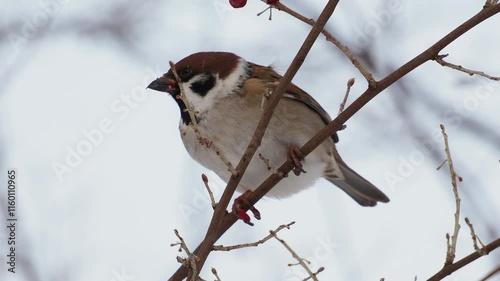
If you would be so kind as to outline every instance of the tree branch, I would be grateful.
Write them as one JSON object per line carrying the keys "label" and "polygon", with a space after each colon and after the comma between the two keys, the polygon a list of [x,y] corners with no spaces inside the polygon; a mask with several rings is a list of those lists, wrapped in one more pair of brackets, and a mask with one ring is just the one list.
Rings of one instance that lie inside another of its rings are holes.
{"label": "tree branch", "polygon": [[[478,24],[492,16],[500,12],[500,4],[496,4],[482,10],[448,34],[429,48],[378,82],[376,88],[369,88],[357,99],[331,122],[321,130],[300,149],[303,155],[307,156],[310,153],[325,140],[338,130],[340,129],[343,124],[371,100],[381,92],[404,76],[424,63],[432,59],[444,48],[459,37]],[[277,169],[279,173],[274,174],[269,177],[256,189],[248,199],[253,205],[259,200],[278,182],[282,179],[281,174],[287,174],[292,168],[291,163],[287,162]]]}
{"label": "tree branch", "polygon": [[461,200],[458,193],[457,178],[458,177],[455,171],[452,159],[448,141],[448,137],[445,130],[445,126],[441,123],[440,127],[442,131],[443,138],[445,147],[445,151],[450,172],[451,181],[456,205],[456,211],[454,216],[455,220],[454,227],[454,232],[451,238],[451,244],[450,241],[450,237],[448,233],[446,234],[447,242],[447,250],[445,262],[445,265],[453,263],[455,257],[457,241],[458,241],[458,234],[461,227],[459,223],[460,215],[460,206]]}
{"label": "tree branch", "polygon": [[298,262],[298,264],[302,266],[306,271],[308,274],[309,278],[305,279],[306,280],[312,278],[312,280],[317,281],[319,280],[316,277],[317,273],[321,272],[322,270],[315,273],[312,272],[304,261],[304,259],[299,256],[283,239],[280,239],[274,231],[270,231],[270,235],[280,242],[292,255]]}
{"label": "tree branch", "polygon": [[[433,276],[426,281],[436,281],[441,280],[459,269],[469,264],[479,258],[485,255],[476,251],[471,254],[456,262],[445,266],[438,272]],[[486,245],[483,249],[484,253],[488,254],[500,246],[500,237],[492,242]]]}
{"label": "tree branch", "polygon": [[445,55],[439,55],[435,57],[435,61],[441,65],[445,67],[448,67],[455,70],[469,74],[471,76],[476,75],[484,77],[488,79],[496,81],[500,81],[500,77],[495,77],[485,73],[481,71],[478,71],[470,69],[451,63],[445,61],[444,58],[448,56],[448,54],[443,54]]}
{"label": "tree branch", "polygon": [[[271,116],[268,112],[269,108],[273,108],[281,96],[285,87],[285,83],[291,81],[292,72],[295,73],[307,54],[303,49],[307,42],[312,45],[311,39],[313,33],[317,36],[326,22],[326,19],[321,20],[328,8],[325,8],[306,41],[292,63],[280,84],[271,97],[267,105],[255,134],[248,148],[237,167],[238,176],[231,178],[221,199],[217,206],[208,231],[203,241],[194,252],[200,259],[198,267],[201,268],[209,254],[214,243],[237,221],[237,217],[232,213],[226,214],[226,209],[234,191],[259,144],[264,132],[264,124],[269,122]],[[429,48],[393,72],[377,83],[375,88],[369,88],[344,111],[318,133],[301,148],[302,154],[307,155],[339,129],[350,118],[371,100],[381,92],[414,69],[435,57],[442,49],[475,26],[492,16],[500,12],[500,5],[496,4],[483,9],[471,18],[452,31]],[[276,184],[283,178],[282,174],[287,174],[292,168],[290,163],[286,161],[278,170],[279,172],[268,177],[252,194],[248,199],[250,203],[255,204]],[[180,267],[169,280],[183,280],[188,274],[188,268]],[[338,1],[331,1],[327,5],[332,13]]]}
{"label": "tree branch", "polygon": [[[295,75],[305,59],[309,51],[338,4],[338,0],[329,0],[319,17],[316,23],[311,30],[287,71],[269,99],[252,138],[246,150],[236,168],[237,175],[231,176],[223,193],[219,202],[216,206],[210,225],[203,241],[199,247],[195,252],[199,259],[198,268],[202,267],[212,248],[212,246],[218,239],[230,226],[223,224],[223,218],[226,218],[227,208],[234,193],[243,175],[260,144],[266,129],[270,121],[275,108],[282,97],[287,86]],[[188,273],[186,267],[180,267],[169,280],[182,280]],[[236,221],[236,217],[232,213],[230,217],[232,221],[231,225]]]}
{"label": "tree branch", "polygon": [[237,249],[253,247],[256,247],[262,244],[263,244],[273,237],[272,233],[276,234],[277,233],[283,229],[290,229],[291,224],[292,225],[296,223],[294,221],[290,223],[285,225],[281,225],[275,230],[274,231],[270,231],[271,234],[257,241],[250,243],[239,244],[230,246],[216,245],[212,246],[213,250],[218,251],[229,251]]}
{"label": "tree branch", "polygon": [[211,202],[212,209],[215,209],[216,204],[215,201],[214,195],[210,188],[209,184],[208,183],[208,177],[204,174],[202,174],[202,181],[203,181],[209,195]]}
{"label": "tree branch", "polygon": [[[344,53],[344,54],[366,79],[370,87],[372,88],[376,86],[376,82],[372,75],[352,53],[349,48],[345,46],[339,41],[330,33],[324,29],[320,32],[326,37],[326,40],[330,42],[336,46],[340,51]],[[291,9],[280,2],[272,5],[279,10],[280,10],[309,25],[313,26],[316,22],[312,19],[309,19],[297,12]]]}
{"label": "tree branch", "polygon": [[[473,225],[470,221],[468,217],[465,217],[465,221],[468,226],[469,226],[471,233],[473,244],[474,249],[479,253],[482,253],[484,256],[484,252],[482,250],[485,246],[479,238],[475,232]],[[478,240],[481,245],[481,249],[477,244]]]}

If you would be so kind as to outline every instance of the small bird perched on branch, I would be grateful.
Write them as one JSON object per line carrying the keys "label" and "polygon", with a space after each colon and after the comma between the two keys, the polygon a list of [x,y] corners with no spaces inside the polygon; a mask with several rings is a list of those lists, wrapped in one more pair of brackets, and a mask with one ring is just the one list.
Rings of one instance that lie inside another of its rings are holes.
{"label": "small bird perched on branch", "polygon": [[[238,163],[249,143],[262,114],[265,103],[282,78],[272,68],[251,63],[232,53],[218,52],[199,52],[184,58],[174,66],[183,89],[171,70],[151,83],[147,88],[168,93],[173,96],[181,111],[180,129],[182,140],[189,154],[198,162],[218,175],[227,182],[231,176],[230,165]],[[276,109],[263,138],[262,143],[241,180],[237,190],[243,193],[243,198],[257,187],[278,167],[287,160],[293,162],[293,171],[298,177],[288,177],[279,182],[266,196],[283,198],[311,186],[321,176],[340,188],[362,206],[375,206],[377,202],[389,202],[389,198],[376,187],[354,171],[342,160],[335,147],[338,137],[336,133],[326,140],[304,159],[299,149],[332,119],[317,101],[294,84],[290,83]],[[233,206],[238,216],[246,222],[250,223],[246,210],[242,211],[240,206]],[[220,158],[220,152],[228,162],[224,163]],[[258,211],[254,215],[259,216]]]}

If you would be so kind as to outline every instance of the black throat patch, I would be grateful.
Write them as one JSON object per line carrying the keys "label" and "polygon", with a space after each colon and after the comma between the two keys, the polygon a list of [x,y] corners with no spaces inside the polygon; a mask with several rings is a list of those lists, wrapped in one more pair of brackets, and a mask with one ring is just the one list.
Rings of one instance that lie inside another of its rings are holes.
{"label": "black throat patch", "polygon": [[[176,94],[171,94],[178,106],[180,110],[181,115],[181,119],[182,121],[185,125],[189,125],[190,124],[192,120],[190,115],[188,111],[186,106],[182,100],[183,99],[178,98],[180,91],[176,91]],[[199,124],[203,118],[202,119],[201,115],[195,115],[196,123]]]}

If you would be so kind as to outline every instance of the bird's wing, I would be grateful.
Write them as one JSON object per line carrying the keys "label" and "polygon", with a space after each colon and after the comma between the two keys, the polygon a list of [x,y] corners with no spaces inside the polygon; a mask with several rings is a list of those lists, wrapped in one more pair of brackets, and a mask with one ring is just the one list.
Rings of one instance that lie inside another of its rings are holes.
{"label": "bird's wing", "polygon": [[[330,116],[314,98],[303,90],[291,82],[286,89],[283,98],[294,100],[302,103],[310,108],[320,116],[323,122],[327,125],[332,120]],[[283,77],[277,73],[270,67],[263,66],[251,63],[250,64],[250,70],[253,74],[251,76],[269,82],[266,84],[272,87],[276,87]],[[339,140],[337,133],[336,133],[331,136],[336,144]]]}

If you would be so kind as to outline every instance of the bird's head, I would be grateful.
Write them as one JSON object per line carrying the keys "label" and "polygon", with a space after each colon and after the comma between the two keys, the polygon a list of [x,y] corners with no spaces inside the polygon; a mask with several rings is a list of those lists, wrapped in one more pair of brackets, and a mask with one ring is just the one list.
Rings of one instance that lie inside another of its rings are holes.
{"label": "bird's head", "polygon": [[[225,97],[237,92],[242,86],[244,81],[248,75],[248,63],[243,59],[233,53],[221,52],[201,52],[190,55],[175,64],[175,69],[181,81],[184,93],[187,99],[195,110],[202,113],[211,110],[216,103]],[[149,84],[147,88],[168,93],[176,100],[181,110],[181,116],[184,123],[189,124],[190,119],[188,113],[184,111],[186,107],[182,100],[176,97],[180,94],[180,86],[176,79],[172,70],[169,71]]]}

